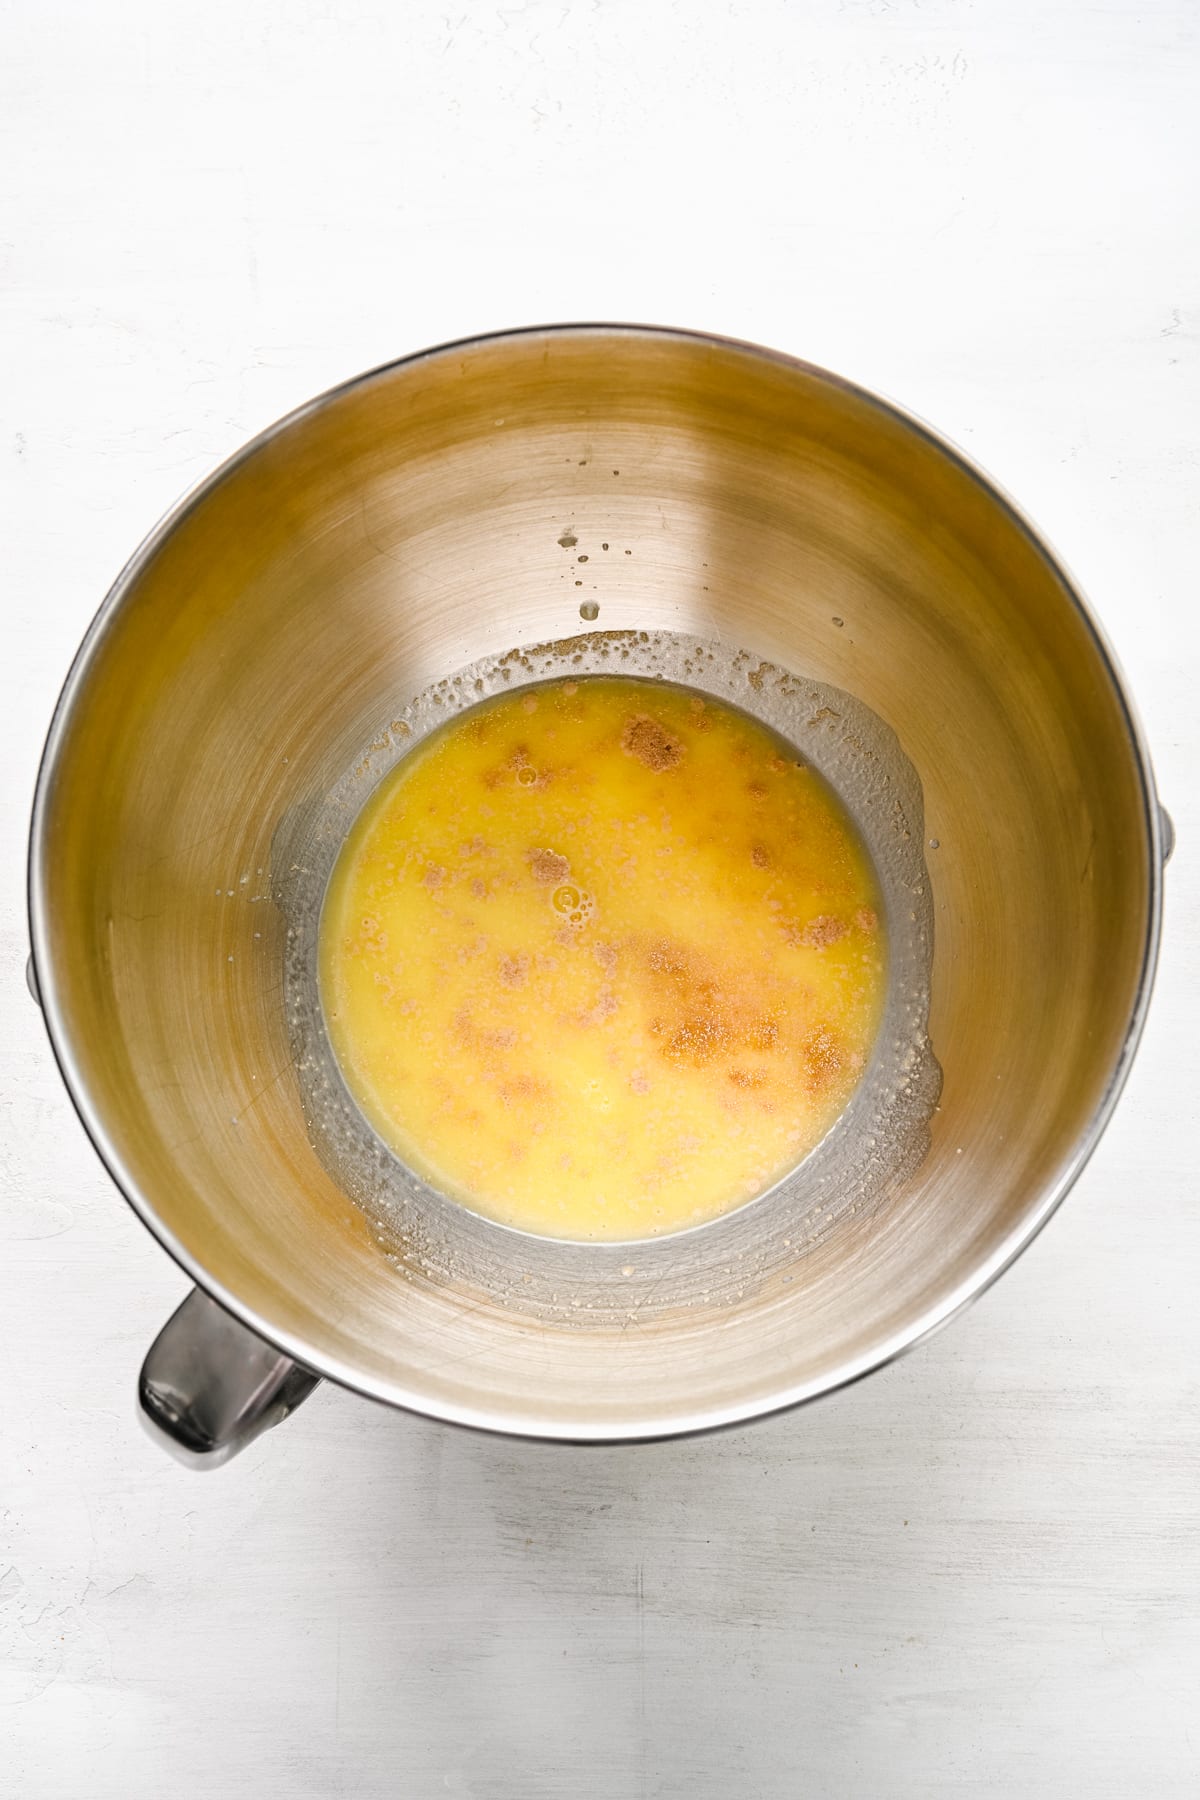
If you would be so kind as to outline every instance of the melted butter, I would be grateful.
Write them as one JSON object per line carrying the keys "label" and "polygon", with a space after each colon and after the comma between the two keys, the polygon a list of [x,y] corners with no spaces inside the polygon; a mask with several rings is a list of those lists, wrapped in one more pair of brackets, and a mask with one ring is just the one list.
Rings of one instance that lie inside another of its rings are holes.
{"label": "melted butter", "polygon": [[373,1127],[412,1169],[474,1210],[526,1231],[580,1240],[648,1237],[694,1225],[740,1205],[778,1180],[827,1133],[862,1075],[881,1013],[886,973],[880,903],[871,863],[839,801],[782,740],[736,709],[676,687],[588,676],[506,695],[456,718],[403,758],[371,797],[343,845],[323,907],[320,950],[321,995],[333,1046],[351,1091]]}

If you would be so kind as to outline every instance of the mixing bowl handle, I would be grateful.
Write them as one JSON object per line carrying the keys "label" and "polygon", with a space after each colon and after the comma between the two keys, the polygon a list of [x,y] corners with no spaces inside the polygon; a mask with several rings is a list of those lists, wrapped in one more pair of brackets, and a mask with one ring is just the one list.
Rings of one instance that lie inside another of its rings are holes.
{"label": "mixing bowl handle", "polygon": [[1176,832],[1173,820],[1165,807],[1160,804],[1159,808],[1160,828],[1160,839],[1162,846],[1162,858],[1164,865],[1172,858],[1176,843]]}
{"label": "mixing bowl handle", "polygon": [[264,1341],[199,1289],[194,1289],[167,1322],[145,1357],[139,1380],[140,1417],[152,1436],[176,1458],[192,1468],[216,1468],[228,1461],[265,1430],[285,1419],[315,1388],[321,1379]]}

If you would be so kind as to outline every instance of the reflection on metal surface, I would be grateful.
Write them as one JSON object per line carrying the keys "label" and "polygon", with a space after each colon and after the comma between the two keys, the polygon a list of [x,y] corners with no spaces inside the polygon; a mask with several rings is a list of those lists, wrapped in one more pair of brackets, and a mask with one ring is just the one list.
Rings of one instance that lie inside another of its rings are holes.
{"label": "reflection on metal surface", "polygon": [[[1144,1018],[1160,923],[1163,833],[1149,766],[1111,659],[1069,579],[1014,509],[954,452],[896,410],[818,370],[730,343],[654,330],[587,327],[518,333],[447,348],[362,378],[285,420],[206,483],[152,536],[122,576],[76,662],[52,729],[35,806],[30,917],[38,983],[57,1056],[97,1146],[146,1222],[226,1307],[304,1364],[388,1401],[470,1424],[575,1439],[644,1437],[728,1423],[837,1387],[903,1349],[971,1299],[1029,1241],[1079,1171],[1116,1100]],[[451,703],[450,675],[478,662],[521,680],[519,647],[551,643],[575,665],[584,602],[616,633],[683,634],[854,696],[894,734],[921,779],[935,942],[928,1027],[946,1078],[927,1157],[870,1210],[838,1211],[804,1249],[775,1240],[768,1278],[653,1318],[653,1300],[578,1331],[484,1289],[394,1266],[310,1142],[292,1051],[304,1004],[283,986],[286,923],[271,898],[279,875],[303,882],[318,816],[349,767],[369,774],[407,735],[416,697]],[[280,871],[271,848],[284,819],[296,850]]]}

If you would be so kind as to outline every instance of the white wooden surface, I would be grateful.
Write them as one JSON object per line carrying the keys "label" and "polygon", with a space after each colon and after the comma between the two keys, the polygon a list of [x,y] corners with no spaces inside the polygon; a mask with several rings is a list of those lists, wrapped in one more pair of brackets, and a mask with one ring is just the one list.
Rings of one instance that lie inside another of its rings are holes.
{"label": "white wooden surface", "polygon": [[[1200,1791],[1200,1340],[1195,1008],[1200,851],[1196,590],[1200,563],[1200,23],[1192,0],[526,0],[405,0],[8,0],[0,67],[4,394],[2,441],[4,657],[0,661],[0,1795],[24,1800],[467,1796],[471,1800],[878,1800],[882,1796],[1190,1797]],[[383,1412],[330,1389],[223,1475],[197,1479],[165,1461],[134,1426],[133,1380],[143,1347],[185,1284],[109,1187],[70,1112],[22,980],[24,830],[40,740],[70,654],[119,563],[178,491],[286,407],[371,362],[477,328],[574,316],[699,324],[791,348],[884,388],[956,436],[1031,508],[1089,587],[1132,680],[1179,830],[1158,996],[1135,1077],[1101,1151],[1056,1223],[978,1309],[909,1359],[830,1404],[716,1441],[586,1453],[481,1441]]]}

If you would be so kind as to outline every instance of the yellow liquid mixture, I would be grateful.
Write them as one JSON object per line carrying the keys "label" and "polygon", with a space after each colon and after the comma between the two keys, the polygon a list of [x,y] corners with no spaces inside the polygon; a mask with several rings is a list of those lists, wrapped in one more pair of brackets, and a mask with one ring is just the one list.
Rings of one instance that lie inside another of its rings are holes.
{"label": "yellow liquid mixture", "polygon": [[733,708],[676,686],[585,676],[508,694],[457,717],[402,759],[366,804],[340,852],[323,908],[320,950],[321,993],[332,1044],[352,1093],[381,1138],[433,1185],[484,1215],[530,1232],[577,1240],[649,1237],[694,1225],[740,1205],[775,1182],[826,1134],[860,1078],[879,1022],[886,977],[881,905],[871,863],[844,811],[822,779],[766,728]]}

